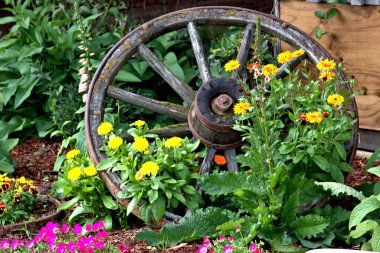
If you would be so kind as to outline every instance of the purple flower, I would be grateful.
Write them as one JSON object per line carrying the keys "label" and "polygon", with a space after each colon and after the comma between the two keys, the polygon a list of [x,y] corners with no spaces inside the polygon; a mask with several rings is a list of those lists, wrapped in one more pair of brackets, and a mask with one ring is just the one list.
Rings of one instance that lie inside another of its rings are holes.
{"label": "purple flower", "polygon": [[75,224],[73,228],[73,233],[78,235],[82,233],[82,228],[79,224]]}
{"label": "purple flower", "polygon": [[69,242],[67,245],[67,249],[70,251],[74,251],[77,247],[77,243],[75,242]]}
{"label": "purple flower", "polygon": [[0,243],[0,248],[5,249],[9,248],[10,244],[10,243],[9,239],[3,239]]}
{"label": "purple flower", "polygon": [[56,251],[56,253],[65,253],[66,251],[66,244],[62,243],[58,246],[58,247]]}
{"label": "purple flower", "polygon": [[86,239],[88,240],[86,240],[88,245],[91,246],[95,244],[95,238],[92,236],[90,236]]}
{"label": "purple flower", "polygon": [[59,231],[59,225],[55,223],[50,221],[50,223],[49,221],[46,225],[46,230],[54,234],[58,233]]}
{"label": "purple flower", "polygon": [[62,227],[61,231],[64,233],[67,233],[69,230],[69,225],[68,224],[64,224]]}
{"label": "purple flower", "polygon": [[100,240],[101,241],[98,241],[95,245],[96,248],[102,250],[104,250],[105,246],[104,248],[104,242]]}
{"label": "purple flower", "polygon": [[208,249],[208,246],[204,244],[202,245],[198,248],[198,249],[196,253],[207,253]]}
{"label": "purple flower", "polygon": [[49,244],[49,250],[56,250],[57,248],[58,247],[54,244]]}
{"label": "purple flower", "polygon": [[232,253],[233,249],[233,246],[231,245],[226,246],[223,250],[223,253]]}

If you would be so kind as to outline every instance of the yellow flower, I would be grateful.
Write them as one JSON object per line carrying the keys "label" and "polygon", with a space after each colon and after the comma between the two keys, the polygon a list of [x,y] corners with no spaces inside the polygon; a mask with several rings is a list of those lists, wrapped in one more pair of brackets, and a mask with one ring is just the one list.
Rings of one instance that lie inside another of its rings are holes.
{"label": "yellow flower", "polygon": [[234,114],[238,115],[242,115],[246,114],[246,113],[250,108],[250,104],[247,102],[242,101],[234,105],[233,112],[234,110]]}
{"label": "yellow flower", "polygon": [[302,49],[298,49],[300,50],[297,50],[292,53],[292,57],[295,58],[300,56],[304,54],[305,52],[306,51]]}
{"label": "yellow flower", "polygon": [[285,52],[281,52],[278,56],[277,59],[279,63],[283,64],[288,62],[292,60],[293,58],[293,54],[289,51],[283,51]]}
{"label": "yellow flower", "polygon": [[142,153],[143,152],[148,149],[149,145],[149,144],[148,140],[145,137],[139,136],[135,138],[133,143],[132,145],[133,149],[134,149]]}
{"label": "yellow flower", "polygon": [[146,123],[146,122],[142,120],[138,120],[133,123],[131,124],[134,126],[140,127],[145,125]]}
{"label": "yellow flower", "polygon": [[227,62],[224,66],[225,71],[228,72],[238,69],[240,66],[240,64],[238,60],[231,60]]}
{"label": "yellow flower", "polygon": [[97,174],[96,168],[92,166],[88,166],[90,167],[86,167],[84,170],[84,173],[88,176],[93,176]]}
{"label": "yellow flower", "polygon": [[69,160],[71,160],[76,157],[76,156],[80,154],[80,151],[76,149],[72,149],[74,150],[70,150],[66,155],[66,159]]}
{"label": "yellow flower", "polygon": [[335,75],[335,73],[333,72],[327,71],[323,71],[322,73],[321,71],[319,78],[324,81],[330,81],[334,79]]}
{"label": "yellow flower", "polygon": [[263,70],[265,76],[271,76],[277,73],[278,72],[278,68],[274,65],[272,64],[268,64],[264,66],[263,66],[262,70]]}
{"label": "yellow flower", "polygon": [[97,131],[99,135],[107,135],[114,130],[112,124],[108,122],[102,122],[98,128]]}
{"label": "yellow flower", "polygon": [[181,147],[182,145],[182,138],[178,137],[172,137],[165,141],[165,146],[169,148],[176,147]]}
{"label": "yellow flower", "polygon": [[149,155],[150,153],[150,151],[149,150],[145,150],[144,153],[145,155]]}
{"label": "yellow flower", "polygon": [[319,112],[317,111],[313,111],[315,112],[309,112],[305,114],[307,122],[312,123],[321,123],[323,119],[323,115]]}
{"label": "yellow flower", "polygon": [[321,60],[317,65],[317,69],[321,70],[322,71],[330,71],[335,69],[336,65],[337,64],[333,61],[335,60],[324,59],[326,60]]}
{"label": "yellow flower", "polygon": [[333,95],[329,95],[327,99],[327,102],[332,105],[336,107],[340,106],[344,101],[344,97],[338,94],[331,94]]}
{"label": "yellow flower", "polygon": [[108,147],[114,150],[116,150],[121,144],[122,146],[123,140],[121,137],[115,136],[117,137],[113,137],[109,140],[108,145]]}
{"label": "yellow flower", "polygon": [[69,171],[68,172],[68,178],[73,181],[76,180],[78,180],[80,177],[82,173],[82,169],[80,167],[76,167],[74,168]]}
{"label": "yellow flower", "polygon": [[150,161],[148,161],[144,163],[140,169],[135,175],[136,180],[138,180],[138,181],[142,179],[146,176],[152,176],[157,174],[159,170],[159,165],[158,167],[157,163]]}

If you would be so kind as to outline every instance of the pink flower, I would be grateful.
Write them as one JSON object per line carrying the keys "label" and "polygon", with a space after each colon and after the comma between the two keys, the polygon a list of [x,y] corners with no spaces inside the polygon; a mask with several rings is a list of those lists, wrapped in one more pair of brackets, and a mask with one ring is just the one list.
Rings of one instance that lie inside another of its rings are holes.
{"label": "pink flower", "polygon": [[231,243],[235,240],[234,239],[233,237],[229,237],[228,239]]}
{"label": "pink flower", "polygon": [[271,80],[270,77],[266,76],[264,79],[264,80],[266,83],[270,81]]}
{"label": "pink flower", "polygon": [[50,223],[49,221],[46,225],[46,229],[47,231],[52,233],[54,234],[58,233],[60,229],[58,224],[55,223],[50,221]]}
{"label": "pink flower", "polygon": [[207,253],[208,249],[208,245],[207,247],[204,243],[203,245],[201,245],[198,249],[196,253]]}
{"label": "pink flower", "polygon": [[99,223],[94,223],[93,226],[93,231],[95,231],[99,230]]}
{"label": "pink flower", "polygon": [[95,238],[92,236],[90,236],[86,239],[88,240],[86,240],[88,245],[91,246],[95,244]]}
{"label": "pink flower", "polygon": [[254,251],[258,248],[257,247],[255,244],[250,244],[249,246],[249,250]]}
{"label": "pink flower", "polygon": [[237,226],[236,229],[237,233],[238,232],[241,230],[241,226]]}
{"label": "pink flower", "polygon": [[119,244],[118,246],[118,250],[119,249],[121,253],[129,253],[130,252],[129,248],[125,247],[123,244]]}
{"label": "pink flower", "polygon": [[78,235],[79,234],[83,233],[82,232],[82,228],[79,224],[75,224],[73,228],[73,233]]}
{"label": "pink flower", "polygon": [[63,243],[59,245],[56,251],[56,253],[65,253],[66,251],[66,245]]}
{"label": "pink flower", "polygon": [[85,229],[89,232],[90,232],[94,229],[93,228],[91,224],[87,224]]}
{"label": "pink flower", "polygon": [[224,235],[220,235],[222,236],[219,236],[219,239],[222,243],[225,239],[225,236]]}
{"label": "pink flower", "polygon": [[3,239],[0,244],[0,248],[5,249],[9,248],[10,244],[10,243],[9,239]]}
{"label": "pink flower", "polygon": [[107,237],[108,233],[107,231],[103,230],[104,231],[100,231],[96,233],[96,237],[99,239]]}
{"label": "pink flower", "polygon": [[77,247],[77,243],[75,242],[69,242],[67,245],[67,249],[70,251],[72,251],[76,249]]}
{"label": "pink flower", "polygon": [[231,245],[226,246],[223,250],[223,253],[232,253],[233,249],[233,246]]}
{"label": "pink flower", "polygon": [[64,224],[62,227],[61,231],[64,233],[67,233],[69,230],[69,225],[68,224]]}
{"label": "pink flower", "polygon": [[49,250],[56,250],[57,248],[58,247],[54,244],[49,244]]}
{"label": "pink flower", "polygon": [[104,242],[100,240],[101,241],[98,241],[95,245],[96,248],[102,250],[104,250],[105,246],[104,248]]}
{"label": "pink flower", "polygon": [[99,229],[104,229],[105,228],[105,224],[104,224],[103,220],[100,220],[97,224],[99,225]]}

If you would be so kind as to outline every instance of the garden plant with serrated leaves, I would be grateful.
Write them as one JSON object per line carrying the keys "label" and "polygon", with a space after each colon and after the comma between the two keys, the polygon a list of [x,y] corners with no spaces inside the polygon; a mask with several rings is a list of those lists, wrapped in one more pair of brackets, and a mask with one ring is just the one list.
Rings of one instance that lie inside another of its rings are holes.
{"label": "garden plant with serrated leaves", "polygon": [[131,212],[140,204],[139,210],[145,222],[149,223],[153,220],[160,221],[164,214],[165,210],[174,210],[180,206],[184,206],[192,210],[198,209],[201,202],[200,196],[193,186],[196,179],[200,178],[196,170],[199,166],[195,159],[200,155],[195,151],[199,144],[199,140],[192,143],[188,138],[172,137],[168,139],[160,139],[154,134],[147,133],[149,129],[145,121],[139,120],[131,124],[133,125],[127,132],[133,140],[133,142],[127,142],[121,137],[115,134],[112,124],[108,122],[103,122],[98,128],[98,134],[104,137],[104,144],[101,149],[108,157],[100,162],[97,167],[98,170],[116,171],[120,173],[123,187],[118,197],[132,199],[127,208],[127,215]]}

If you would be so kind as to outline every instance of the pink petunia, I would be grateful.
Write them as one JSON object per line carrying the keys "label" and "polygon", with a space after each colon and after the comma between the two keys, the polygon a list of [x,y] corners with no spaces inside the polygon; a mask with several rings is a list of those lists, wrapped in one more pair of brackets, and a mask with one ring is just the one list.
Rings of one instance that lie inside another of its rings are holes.
{"label": "pink petunia", "polygon": [[232,253],[233,249],[233,246],[231,245],[229,245],[225,247],[224,246],[223,253]]}

